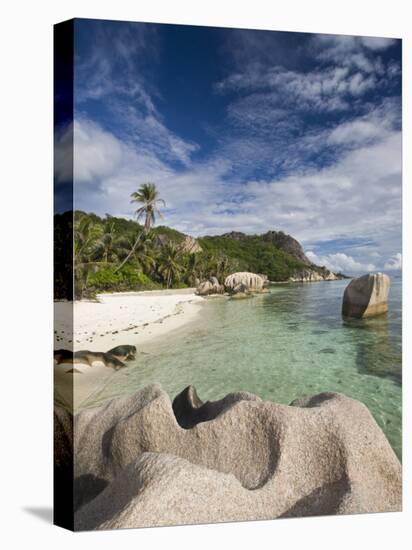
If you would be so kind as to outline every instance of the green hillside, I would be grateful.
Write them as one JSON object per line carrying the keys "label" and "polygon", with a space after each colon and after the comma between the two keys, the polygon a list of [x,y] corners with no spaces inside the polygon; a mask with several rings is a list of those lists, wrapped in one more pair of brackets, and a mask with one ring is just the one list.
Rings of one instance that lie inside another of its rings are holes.
{"label": "green hillside", "polygon": [[203,250],[212,254],[217,253],[222,253],[238,261],[240,271],[248,271],[265,274],[271,281],[285,281],[297,270],[306,268],[307,264],[283,251],[264,239],[263,236],[245,236],[235,239],[230,237],[224,236],[209,237],[199,238],[198,241]]}

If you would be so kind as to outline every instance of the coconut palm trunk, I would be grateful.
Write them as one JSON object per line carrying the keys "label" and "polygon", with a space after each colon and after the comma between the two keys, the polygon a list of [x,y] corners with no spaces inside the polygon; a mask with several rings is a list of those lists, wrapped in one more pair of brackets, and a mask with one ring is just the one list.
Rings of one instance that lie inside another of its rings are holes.
{"label": "coconut palm trunk", "polygon": [[138,244],[141,238],[142,234],[143,233],[139,233],[131,249],[125,258],[121,263],[114,271],[114,273],[115,273],[121,269],[124,266],[135,251]]}

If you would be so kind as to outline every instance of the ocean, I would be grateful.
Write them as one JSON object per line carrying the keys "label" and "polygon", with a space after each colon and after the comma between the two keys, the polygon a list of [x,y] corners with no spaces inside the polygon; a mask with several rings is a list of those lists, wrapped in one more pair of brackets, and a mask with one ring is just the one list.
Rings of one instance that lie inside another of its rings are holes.
{"label": "ocean", "polygon": [[299,397],[327,391],[339,392],[363,402],[369,409],[385,433],[397,455],[401,459],[402,391],[402,279],[392,278],[389,311],[386,315],[368,320],[344,321],[341,316],[341,301],[348,280],[300,284],[280,284],[271,286],[269,294],[263,294],[247,300],[208,299],[194,322],[168,334],[162,340],[147,344],[140,349],[135,362],[128,363],[128,368],[120,370],[88,405],[98,405],[111,398],[135,391],[150,383],[159,382],[172,398],[190,384],[195,386],[201,400],[217,400],[230,392],[243,391],[254,393],[263,399],[286,404]]}

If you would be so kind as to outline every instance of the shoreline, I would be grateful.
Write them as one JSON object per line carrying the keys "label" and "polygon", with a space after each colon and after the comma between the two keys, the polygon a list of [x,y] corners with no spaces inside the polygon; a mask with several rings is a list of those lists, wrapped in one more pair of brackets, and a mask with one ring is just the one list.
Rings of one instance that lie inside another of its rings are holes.
{"label": "shoreline", "polygon": [[[73,347],[74,351],[85,350],[100,352],[106,352],[117,345],[133,345],[137,347],[138,353],[141,346],[158,338],[164,338],[168,333],[189,323],[197,316],[205,300],[194,293],[194,289],[133,292],[102,294],[97,295],[97,301],[54,302],[55,320],[54,349],[69,349]],[[97,362],[91,366],[76,362],[74,364],[64,363],[54,366],[55,386],[55,400],[61,404],[77,409],[103,388],[116,373],[112,368],[108,368]]]}
{"label": "shoreline", "polygon": [[98,294],[96,301],[54,302],[55,324],[54,343],[55,349],[73,346],[74,351],[86,349],[92,351],[105,352],[116,346],[126,344],[138,346],[157,337],[163,336],[169,332],[191,321],[200,310],[198,306],[204,303],[204,299],[194,293],[195,289],[178,289]]}

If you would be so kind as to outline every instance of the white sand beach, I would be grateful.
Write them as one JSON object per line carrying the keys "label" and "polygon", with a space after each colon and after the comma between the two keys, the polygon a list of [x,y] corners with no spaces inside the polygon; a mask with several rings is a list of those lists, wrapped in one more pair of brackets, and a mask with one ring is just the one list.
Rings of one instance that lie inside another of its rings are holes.
{"label": "white sand beach", "polygon": [[[96,301],[54,302],[55,320],[54,349],[69,349],[105,352],[118,345],[135,345],[138,349],[141,344],[155,338],[163,336],[189,322],[197,315],[204,300],[195,294],[193,289],[115,293],[98,295]],[[97,391],[116,373],[113,369],[105,367],[97,363],[91,366],[75,363],[75,374],[71,373],[74,365],[68,364],[55,365],[56,391],[59,400],[70,404],[73,398],[75,409]],[[72,391],[72,379],[74,382]]]}
{"label": "white sand beach", "polygon": [[[160,336],[190,321],[199,312],[199,304],[203,303],[204,299],[194,293],[194,289],[186,289],[174,290],[115,293],[111,294],[101,294],[97,296],[97,301],[77,301],[73,304],[69,302],[55,302],[55,349],[70,347],[72,338],[74,350],[106,351],[116,345],[127,344],[138,345],[155,337]],[[73,319],[71,312],[73,307]],[[72,336],[72,325],[74,329]]]}

